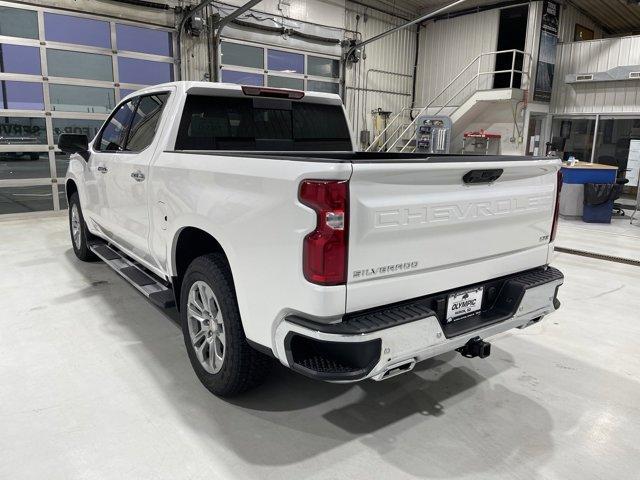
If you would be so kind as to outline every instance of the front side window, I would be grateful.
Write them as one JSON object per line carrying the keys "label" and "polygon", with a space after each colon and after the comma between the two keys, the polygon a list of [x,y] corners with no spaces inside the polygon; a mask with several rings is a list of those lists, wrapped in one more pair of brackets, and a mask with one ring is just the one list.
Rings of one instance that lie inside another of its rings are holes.
{"label": "front side window", "polygon": [[141,151],[151,144],[155,136],[163,110],[169,95],[168,93],[159,93],[161,94],[148,95],[141,97],[136,110],[131,126],[126,146],[127,151]]}
{"label": "front side window", "polygon": [[352,149],[349,130],[341,107],[337,105],[327,105],[266,98],[242,98],[189,95],[186,101],[176,143],[176,150],[245,150],[282,151],[287,150],[314,151],[348,151]]}
{"label": "front side window", "polygon": [[126,137],[129,125],[133,117],[137,98],[134,98],[121,105],[111,117],[103,130],[98,143],[98,151],[123,151],[125,148]]}

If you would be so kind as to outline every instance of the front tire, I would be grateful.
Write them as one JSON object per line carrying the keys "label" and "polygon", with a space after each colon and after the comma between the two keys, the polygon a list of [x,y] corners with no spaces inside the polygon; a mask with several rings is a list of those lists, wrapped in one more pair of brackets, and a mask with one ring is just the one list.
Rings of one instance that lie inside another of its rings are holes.
{"label": "front tire", "polygon": [[190,264],[182,282],[180,300],[180,316],[185,344],[192,367],[202,384],[215,395],[228,397],[240,394],[256,386],[264,380],[272,363],[270,358],[252,348],[247,342],[241,320],[230,270],[225,258],[220,254],[209,254],[197,258]]}
{"label": "front tire", "polygon": [[74,192],[69,199],[69,223],[71,239],[75,255],[81,260],[87,262],[96,261],[97,257],[89,248],[88,243],[88,239],[93,238],[88,231],[83,216],[78,193]]}

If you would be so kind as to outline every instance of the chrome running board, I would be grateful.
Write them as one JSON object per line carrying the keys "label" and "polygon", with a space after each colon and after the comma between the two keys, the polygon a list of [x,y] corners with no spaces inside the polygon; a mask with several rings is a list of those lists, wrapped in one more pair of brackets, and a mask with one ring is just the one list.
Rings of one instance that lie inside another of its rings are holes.
{"label": "chrome running board", "polygon": [[157,277],[143,270],[140,266],[116,249],[101,241],[96,241],[89,245],[90,250],[116,272],[150,300],[156,306],[163,309],[175,307],[175,302],[173,290],[160,281]]}

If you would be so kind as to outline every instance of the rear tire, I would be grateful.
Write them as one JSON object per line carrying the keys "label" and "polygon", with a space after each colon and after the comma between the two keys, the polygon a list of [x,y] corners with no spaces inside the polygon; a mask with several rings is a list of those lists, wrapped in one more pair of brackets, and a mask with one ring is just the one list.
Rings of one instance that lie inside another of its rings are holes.
{"label": "rear tire", "polygon": [[264,380],[272,364],[272,359],[254,349],[247,342],[241,320],[229,265],[222,254],[208,254],[195,259],[188,268],[181,285],[180,306],[180,318],[185,344],[192,367],[202,384],[216,396],[229,397],[240,394],[256,386]]}
{"label": "rear tire", "polygon": [[83,216],[78,193],[74,192],[69,199],[69,223],[71,239],[75,255],[81,260],[87,262],[95,261],[99,258],[89,249],[88,240],[94,238],[88,231]]}

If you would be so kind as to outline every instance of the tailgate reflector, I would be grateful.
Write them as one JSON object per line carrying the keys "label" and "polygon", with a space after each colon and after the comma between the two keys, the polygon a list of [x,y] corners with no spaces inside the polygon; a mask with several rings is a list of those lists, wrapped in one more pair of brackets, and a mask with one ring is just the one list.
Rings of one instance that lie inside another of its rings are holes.
{"label": "tailgate reflector", "polygon": [[346,283],[347,275],[348,233],[348,201],[349,185],[347,181],[325,180],[306,180],[300,183],[299,194],[300,202],[316,211],[317,220],[316,229],[305,237],[303,245],[303,272],[305,277],[309,282],[321,285],[341,285]]}

